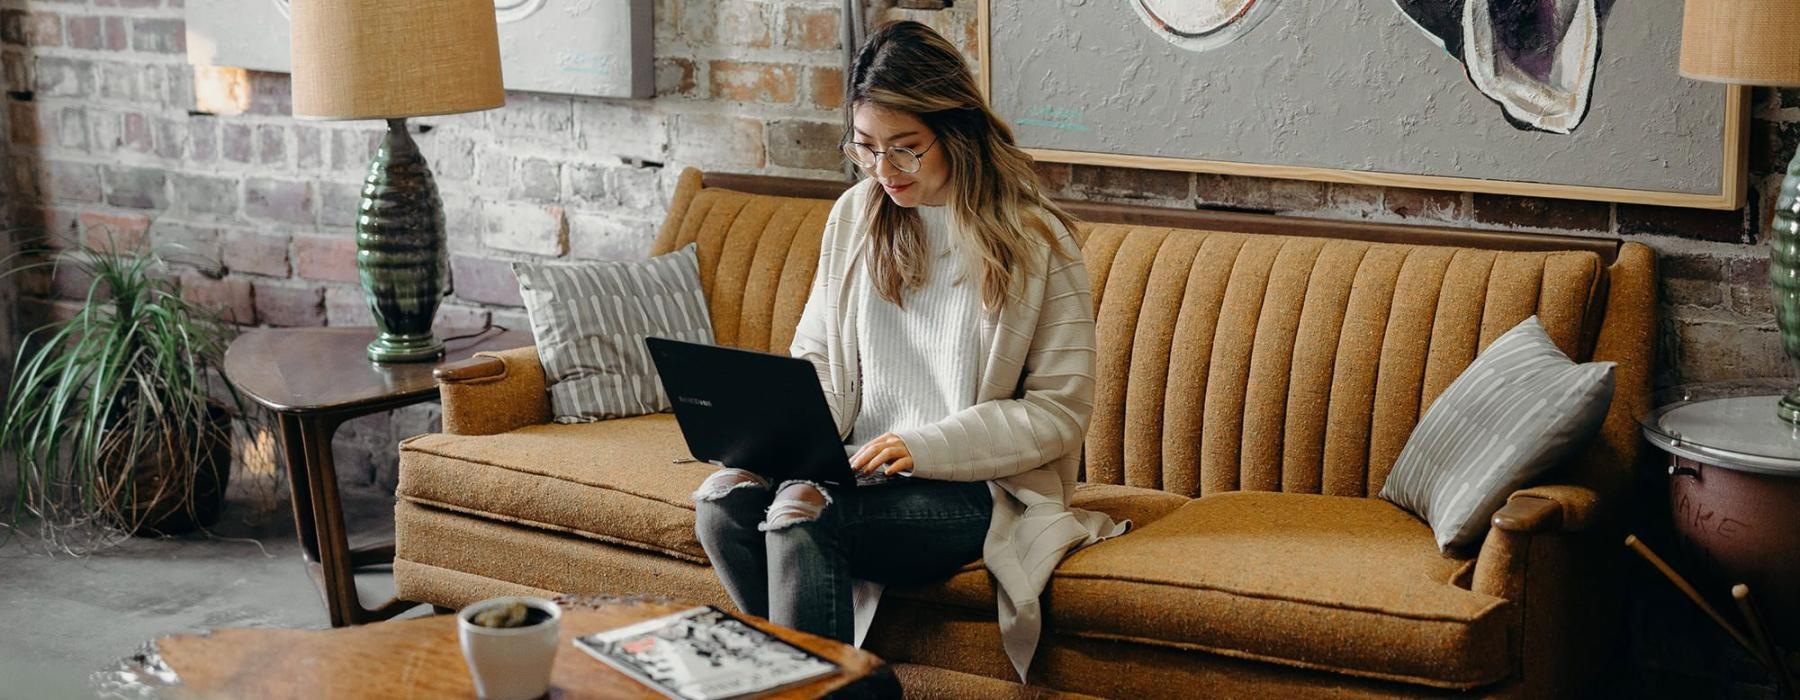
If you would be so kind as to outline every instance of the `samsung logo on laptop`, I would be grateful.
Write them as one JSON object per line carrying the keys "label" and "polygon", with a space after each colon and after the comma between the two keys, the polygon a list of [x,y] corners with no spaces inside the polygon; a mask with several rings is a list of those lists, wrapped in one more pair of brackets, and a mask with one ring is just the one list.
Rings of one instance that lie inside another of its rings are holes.
{"label": "samsung logo on laptop", "polygon": [[706,407],[713,407],[713,402],[701,398],[685,396],[677,396],[676,400],[681,403]]}

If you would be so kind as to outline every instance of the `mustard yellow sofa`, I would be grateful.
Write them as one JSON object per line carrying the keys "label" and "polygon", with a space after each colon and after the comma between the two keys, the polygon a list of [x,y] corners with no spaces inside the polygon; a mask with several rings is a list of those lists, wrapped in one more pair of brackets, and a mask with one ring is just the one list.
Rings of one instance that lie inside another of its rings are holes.
{"label": "mustard yellow sofa", "polygon": [[[893,663],[913,696],[1039,697],[1047,689],[1104,697],[1482,696],[1531,698],[1581,695],[1594,687],[1618,628],[1611,580],[1621,563],[1615,525],[1639,448],[1631,416],[1647,402],[1656,304],[1653,254],[1638,244],[1080,204],[1083,224],[1084,256],[1093,281],[1100,345],[1097,402],[1074,504],[1134,520],[1133,532],[1068,556],[1048,587],[1046,632],[1027,686],[1018,685],[1002,650],[988,575],[976,564],[940,585],[889,592],[866,646]],[[652,594],[730,606],[693,534],[691,492],[712,467],[674,462],[686,454],[676,423],[666,414],[572,425],[550,423],[544,378],[533,348],[520,348],[445,368],[441,373],[445,432],[408,439],[401,448],[394,576],[401,597],[453,608],[493,594]],[[1510,498],[1479,550],[1446,557],[1421,521],[1375,497],[1420,414],[1489,341],[1533,313],[1571,357],[1617,362],[1617,393],[1602,434],[1579,458]],[[781,353],[789,343],[813,275],[822,227],[839,184],[705,176],[690,170],[682,175],[652,255],[695,241],[718,342]]]}

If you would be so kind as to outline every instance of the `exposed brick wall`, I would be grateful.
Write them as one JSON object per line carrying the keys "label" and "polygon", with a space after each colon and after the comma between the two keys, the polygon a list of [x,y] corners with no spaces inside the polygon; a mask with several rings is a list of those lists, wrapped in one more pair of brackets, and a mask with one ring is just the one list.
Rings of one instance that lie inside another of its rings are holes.
{"label": "exposed brick wall", "polygon": [[[71,238],[182,244],[200,256],[178,272],[184,296],[223,308],[244,324],[278,326],[369,324],[355,280],[350,238],[360,179],[382,127],[378,122],[297,122],[289,116],[287,76],[251,73],[244,84],[202,82],[185,63],[182,0],[0,0],[0,82],[6,91],[4,194],[13,223]],[[525,258],[630,258],[644,254],[681,166],[827,179],[841,176],[836,110],[842,103],[839,3],[833,0],[658,0],[655,10],[657,98],[642,101],[513,93],[506,107],[491,112],[414,120],[416,135],[445,199],[455,291],[443,307],[441,324],[525,326],[508,263]],[[1651,244],[1665,256],[1665,382],[1786,372],[1769,311],[1759,236],[1775,171],[1800,141],[1800,92],[1756,94],[1752,206],[1726,213],[1048,164],[1040,170],[1063,197],[1268,211],[1337,218],[1444,223],[1471,227],[1623,237]],[[392,486],[393,444],[434,424],[435,408],[421,408],[350,424],[337,442],[345,480]],[[78,280],[22,279],[21,325],[68,312],[81,287]],[[878,0],[871,21],[903,17],[929,22],[973,55],[976,29],[972,2],[941,12],[893,9]],[[242,96],[248,109],[233,116],[194,113],[196,90],[207,95]]]}
{"label": "exposed brick wall", "polygon": [[[208,94],[247,97],[247,111],[231,116],[195,113],[195,73],[186,65],[182,0],[10,0],[0,3],[0,75],[7,93],[5,197],[11,222],[69,240],[182,244],[195,255],[177,274],[183,296],[219,307],[242,324],[274,326],[366,325],[372,322],[357,285],[352,234],[361,178],[383,127],[379,122],[302,122],[291,119],[287,76],[252,73],[243,84],[201,84]],[[433,169],[446,206],[455,293],[443,306],[439,325],[478,326],[491,319],[515,329],[526,326],[509,262],[546,257],[625,258],[644,254],[681,166],[819,178],[842,175],[835,148],[842,77],[836,0],[658,2],[656,8],[657,100],[610,100],[513,93],[506,108],[483,113],[413,120],[415,136]],[[435,426],[435,407],[351,422],[339,435],[337,451],[345,481],[392,486],[394,442]],[[25,301],[0,298],[25,326],[70,313],[86,285],[65,275],[60,279],[24,278]]]}

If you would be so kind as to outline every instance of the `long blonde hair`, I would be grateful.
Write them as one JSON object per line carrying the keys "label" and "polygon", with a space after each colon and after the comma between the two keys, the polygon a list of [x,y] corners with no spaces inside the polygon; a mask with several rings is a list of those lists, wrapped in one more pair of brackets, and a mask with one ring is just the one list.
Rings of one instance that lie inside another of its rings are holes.
{"label": "long blonde hair", "polygon": [[[913,21],[896,21],[880,26],[863,44],[848,74],[845,104],[845,132],[851,132],[856,107],[865,103],[916,115],[938,138],[934,149],[944,154],[950,171],[947,181],[952,217],[964,234],[966,246],[980,263],[982,300],[987,309],[1001,308],[1016,274],[1032,265],[1032,235],[1047,243],[1056,254],[1067,255],[1054,228],[1038,212],[1054,217],[1072,232],[1077,221],[1043,194],[1030,156],[1017,147],[1011,128],[993,112],[982,97],[961,54],[948,41],[927,26]],[[868,203],[870,269],[876,292],[891,303],[901,305],[904,293],[923,284],[926,266],[923,225],[918,212],[877,193]]]}

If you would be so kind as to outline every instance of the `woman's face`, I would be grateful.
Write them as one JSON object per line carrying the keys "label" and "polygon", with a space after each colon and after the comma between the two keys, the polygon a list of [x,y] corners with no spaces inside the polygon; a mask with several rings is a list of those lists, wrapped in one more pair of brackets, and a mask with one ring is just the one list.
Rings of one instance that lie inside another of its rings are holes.
{"label": "woman's face", "polygon": [[865,103],[855,106],[851,139],[879,152],[900,146],[922,154],[917,172],[907,173],[892,165],[892,158],[887,156],[877,157],[874,168],[865,168],[879,183],[887,195],[899,206],[908,207],[945,205],[948,199],[949,168],[943,144],[936,143],[937,136],[914,114]]}

